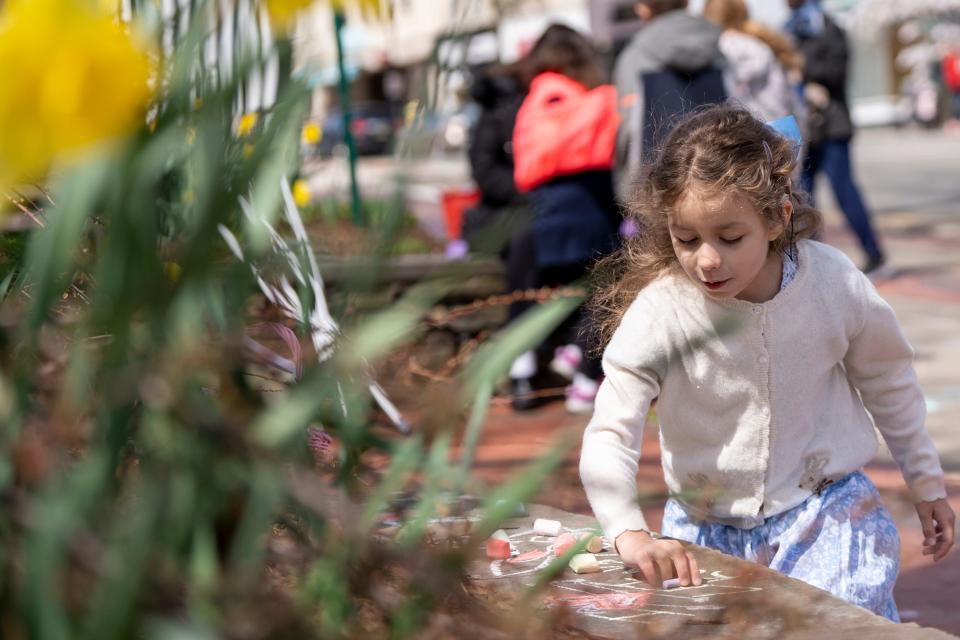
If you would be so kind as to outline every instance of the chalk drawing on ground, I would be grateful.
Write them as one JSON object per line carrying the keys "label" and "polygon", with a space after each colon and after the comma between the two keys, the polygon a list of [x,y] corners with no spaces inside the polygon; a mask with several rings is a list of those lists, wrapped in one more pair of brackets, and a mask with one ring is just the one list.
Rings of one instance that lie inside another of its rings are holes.
{"label": "chalk drawing on ground", "polygon": [[[552,584],[552,593],[544,600],[547,606],[567,606],[582,615],[610,622],[647,621],[657,616],[676,616],[696,618],[720,616],[730,596],[762,591],[761,587],[740,584],[735,576],[718,571],[702,571],[703,584],[699,586],[679,587],[668,590],[656,590],[641,580],[634,578],[606,540],[603,552],[596,554],[601,569],[599,573],[581,575],[568,579],[555,580]],[[554,561],[553,544],[556,538],[538,535],[531,530],[523,530],[510,535],[511,542],[518,553],[509,559],[489,562],[472,578],[480,580],[517,579],[527,585],[533,584],[537,573],[543,570]],[[573,534],[586,533],[591,529],[564,529]]]}

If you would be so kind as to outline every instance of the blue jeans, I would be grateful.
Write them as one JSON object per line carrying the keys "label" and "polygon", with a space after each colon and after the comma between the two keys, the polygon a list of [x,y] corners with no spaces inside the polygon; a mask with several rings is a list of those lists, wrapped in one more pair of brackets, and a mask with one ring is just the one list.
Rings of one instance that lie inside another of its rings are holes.
{"label": "blue jeans", "polygon": [[851,166],[849,140],[843,140],[828,140],[816,145],[811,145],[808,150],[806,163],[803,168],[801,183],[802,188],[813,197],[814,178],[819,171],[826,173],[838,203],[851,228],[857,236],[868,259],[877,259],[883,255],[871,224],[869,215],[858,188],[854,181]]}

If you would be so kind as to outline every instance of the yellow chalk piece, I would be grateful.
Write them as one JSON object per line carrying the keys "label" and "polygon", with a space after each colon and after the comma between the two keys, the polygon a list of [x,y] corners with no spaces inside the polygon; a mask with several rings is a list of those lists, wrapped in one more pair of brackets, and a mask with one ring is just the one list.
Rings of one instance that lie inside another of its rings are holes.
{"label": "yellow chalk piece", "polygon": [[577,574],[600,572],[600,567],[597,558],[591,553],[586,553],[584,554],[577,554],[569,561],[569,567]]}
{"label": "yellow chalk piece", "polygon": [[581,540],[585,538],[590,538],[585,548],[586,551],[590,553],[598,553],[602,551],[603,547],[603,537],[587,533],[581,536]]}

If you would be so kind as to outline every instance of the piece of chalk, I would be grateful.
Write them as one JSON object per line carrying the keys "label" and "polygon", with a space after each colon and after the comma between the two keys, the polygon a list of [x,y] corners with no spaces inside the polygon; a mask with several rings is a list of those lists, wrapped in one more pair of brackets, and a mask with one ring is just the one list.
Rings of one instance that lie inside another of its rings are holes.
{"label": "piece of chalk", "polygon": [[679,578],[672,578],[663,581],[662,586],[663,590],[673,589],[682,586]]}
{"label": "piece of chalk", "polygon": [[509,559],[511,551],[509,540],[499,539],[501,538],[489,538],[486,542],[486,554],[489,559],[497,559],[504,560]]}
{"label": "piece of chalk", "polygon": [[578,540],[573,534],[567,533],[563,533],[557,537],[553,546],[555,555],[560,556],[567,552],[570,549],[577,544]]}
{"label": "piece of chalk", "polygon": [[600,553],[603,549],[603,537],[589,533],[581,535],[581,539],[590,538],[585,548],[586,551],[590,553]]}
{"label": "piece of chalk", "polygon": [[534,532],[540,535],[549,536],[558,536],[562,530],[562,526],[559,521],[539,518],[535,520],[533,528]]}
{"label": "piece of chalk", "polygon": [[509,540],[509,535],[502,529],[498,529],[493,534],[489,537],[495,539]]}
{"label": "piece of chalk", "polygon": [[584,554],[577,554],[569,561],[569,567],[577,574],[600,572],[600,566],[595,556],[589,552]]}

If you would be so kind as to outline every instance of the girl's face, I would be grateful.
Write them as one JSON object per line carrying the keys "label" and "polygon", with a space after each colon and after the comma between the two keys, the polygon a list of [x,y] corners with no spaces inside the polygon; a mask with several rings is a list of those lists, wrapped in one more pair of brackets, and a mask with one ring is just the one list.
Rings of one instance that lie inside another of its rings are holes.
{"label": "girl's face", "polygon": [[[782,258],[769,250],[769,243],[784,231],[784,223],[770,224],[745,195],[735,190],[719,193],[714,193],[693,189],[681,198],[668,218],[668,226],[675,253],[685,274],[713,298],[736,298],[752,302],[764,302],[774,297],[779,290],[782,271]],[[784,221],[788,221],[793,209],[788,201],[784,206]]]}

